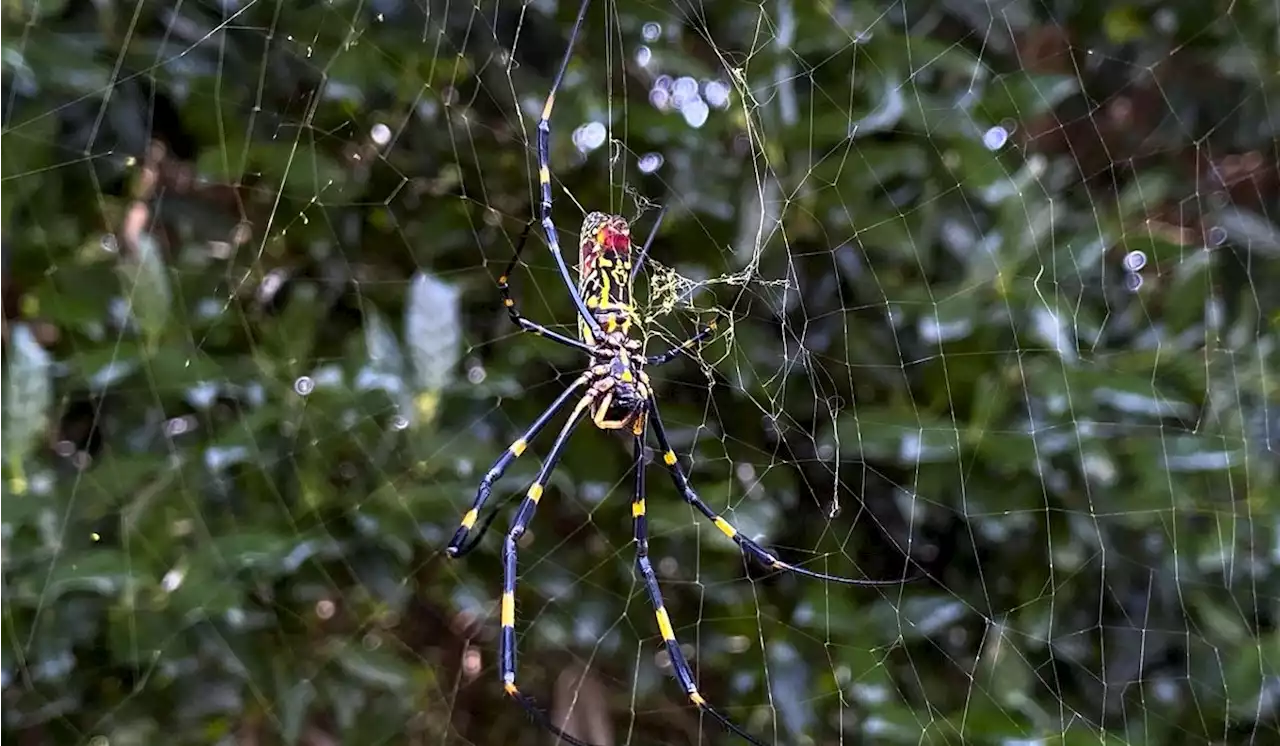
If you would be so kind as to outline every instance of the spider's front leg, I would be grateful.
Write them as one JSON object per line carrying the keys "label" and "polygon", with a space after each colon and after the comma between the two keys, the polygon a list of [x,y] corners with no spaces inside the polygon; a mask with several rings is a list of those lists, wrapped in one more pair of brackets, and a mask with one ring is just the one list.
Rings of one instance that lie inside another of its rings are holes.
{"label": "spider's front leg", "polygon": [[646,357],[645,364],[649,366],[657,366],[665,364],[710,336],[717,329],[717,323],[712,321],[696,334],[680,344],[660,354]]}
{"label": "spider's front leg", "polygon": [[582,0],[562,61],[547,96],[536,130],[536,145],[540,199],[539,206],[540,221],[546,236],[547,242],[562,279],[584,324],[598,337],[601,332],[600,324],[588,309],[571,276],[561,251],[556,228],[552,219],[552,191],[550,165],[550,145],[551,119],[557,93],[562,83],[573,52],[574,44],[580,34],[591,0]]}

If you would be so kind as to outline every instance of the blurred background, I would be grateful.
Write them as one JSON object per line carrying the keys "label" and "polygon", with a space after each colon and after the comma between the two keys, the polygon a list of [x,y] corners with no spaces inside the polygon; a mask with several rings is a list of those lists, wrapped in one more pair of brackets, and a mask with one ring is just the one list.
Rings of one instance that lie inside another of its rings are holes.
{"label": "blurred background", "polygon": [[[658,459],[647,468],[651,548],[673,624],[706,698],[765,744],[1280,744],[1280,382],[1277,378],[1280,308],[1280,5],[1248,2],[603,0],[592,4],[555,106],[550,140],[556,223],[571,267],[582,215],[598,208],[631,218],[639,241],[666,211],[637,291],[651,353],[719,318],[712,341],[652,374],[671,439],[701,496],[748,535],[809,570],[903,583],[866,589],[763,572],[678,497]],[[495,529],[462,561],[442,553],[487,468],[583,367],[581,354],[513,328],[493,286],[536,206],[535,126],[579,9],[574,0],[12,1],[3,2],[3,734],[11,744],[554,744],[501,690],[496,666],[501,534],[553,440],[558,418],[497,485]],[[577,430],[520,547],[519,682],[569,733],[596,745],[742,743],[690,707],[675,679],[634,566],[628,441],[588,426]],[[528,316],[572,336],[574,308],[537,231],[512,282]]]}

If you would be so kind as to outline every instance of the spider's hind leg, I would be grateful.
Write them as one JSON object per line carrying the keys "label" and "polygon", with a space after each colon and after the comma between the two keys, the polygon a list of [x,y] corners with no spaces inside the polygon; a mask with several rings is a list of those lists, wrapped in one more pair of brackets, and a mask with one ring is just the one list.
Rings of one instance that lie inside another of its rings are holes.
{"label": "spider's hind leg", "polygon": [[677,680],[691,703],[713,718],[725,728],[755,746],[765,746],[762,742],[752,736],[731,720],[710,705],[698,690],[692,668],[683,654],[667,610],[649,554],[646,509],[644,467],[644,435],[642,426],[633,438],[635,478],[632,506],[634,539],[636,546],[636,565],[654,610],[659,631]]}
{"label": "spider's hind leg", "polygon": [[503,573],[503,591],[501,601],[501,625],[499,647],[499,669],[504,692],[518,702],[539,725],[570,746],[592,746],[569,735],[553,725],[531,696],[521,693],[516,684],[516,664],[517,652],[515,626],[515,594],[517,575],[518,541],[532,520],[546,484],[562,455],[571,433],[581,423],[593,400],[593,391],[581,397],[558,435],[534,482],[523,499],[504,541],[502,553]]}
{"label": "spider's hind leg", "polygon": [[684,499],[688,503],[714,524],[725,536],[734,541],[742,553],[767,568],[780,571],[790,572],[807,577],[848,585],[867,586],[892,586],[901,585],[917,578],[909,577],[892,580],[879,580],[838,576],[807,569],[784,561],[752,539],[743,535],[728,521],[718,514],[697,495],[671,447],[658,413],[656,401],[652,396],[649,401],[649,419],[662,452],[662,459],[668,470],[675,486]]}
{"label": "spider's hind leg", "polygon": [[571,399],[590,379],[588,375],[584,374],[571,383],[562,393],[496,461],[482,479],[472,506],[464,516],[459,527],[446,548],[448,556],[456,558],[464,556],[477,546],[488,524],[488,519],[477,534],[470,542],[465,541],[476,524],[481,510],[489,497],[494,483],[504,474],[507,469],[525,450],[528,444],[542,429],[567,401]]}

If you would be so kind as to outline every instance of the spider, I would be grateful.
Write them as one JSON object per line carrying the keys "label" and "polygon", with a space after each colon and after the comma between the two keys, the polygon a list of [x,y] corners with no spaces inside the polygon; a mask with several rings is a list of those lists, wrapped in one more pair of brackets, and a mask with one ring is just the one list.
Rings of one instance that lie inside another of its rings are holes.
{"label": "spider", "polygon": [[710,336],[716,328],[713,322],[685,341],[660,354],[645,356],[632,299],[634,279],[661,224],[661,212],[640,252],[633,257],[629,223],[621,216],[596,212],[586,214],[580,231],[578,281],[576,287],[560,251],[556,228],[551,218],[552,192],[549,159],[550,120],[555,100],[591,1],[582,2],[562,60],[538,122],[536,144],[540,190],[540,221],[553,257],[579,315],[579,339],[560,334],[521,315],[508,285],[534,222],[528,222],[516,245],[514,255],[496,284],[511,321],[520,328],[582,351],[590,364],[495,462],[480,482],[475,500],[446,548],[447,556],[459,559],[476,547],[493,514],[467,542],[495,483],[525,450],[528,444],[569,401],[577,400],[520,505],[504,539],[502,552],[503,574],[499,668],[504,692],[518,702],[541,726],[572,746],[592,746],[557,729],[516,683],[515,597],[518,541],[530,524],[550,476],[561,457],[570,435],[587,415],[598,429],[628,432],[632,438],[635,477],[631,511],[637,568],[655,612],[657,625],[677,679],[690,703],[754,746],[766,746],[708,703],[696,686],[696,678],[679,645],[649,556],[645,499],[644,454],[646,432],[653,431],[663,462],[682,498],[718,528],[747,557],[769,568],[836,583],[867,586],[897,585],[903,581],[847,578],[814,571],[785,562],[739,531],[698,497],[670,444],[645,367],[665,364]]}

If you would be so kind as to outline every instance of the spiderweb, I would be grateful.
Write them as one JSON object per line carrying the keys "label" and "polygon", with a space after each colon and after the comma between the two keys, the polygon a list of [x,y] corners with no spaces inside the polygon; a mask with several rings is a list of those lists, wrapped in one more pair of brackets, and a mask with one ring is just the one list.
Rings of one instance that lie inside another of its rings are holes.
{"label": "spiderweb", "polygon": [[[1278,734],[1276,353],[1280,92],[1274,80],[1276,8],[1227,4],[1091,9],[1044,4],[594,2],[554,109],[550,149],[555,217],[570,265],[582,215],[604,209],[631,218],[637,244],[663,216],[636,293],[648,351],[656,354],[716,318],[718,334],[689,355],[651,372],[671,442],[700,497],[744,534],[809,571],[904,583],[864,589],[757,568],[672,488],[656,450],[646,464],[650,548],[672,623],[706,700],[764,743],[1267,743]],[[486,470],[582,369],[581,353],[513,329],[494,286],[537,202],[536,124],[578,6],[576,2],[183,2],[169,4],[24,2],[5,4],[3,173],[5,234],[4,685],[6,732],[45,743],[545,743],[552,740],[503,696],[497,673],[501,535],[554,440],[558,417],[496,485],[493,532],[464,560],[442,553]],[[634,563],[629,442],[586,425],[576,432],[519,547],[519,682],[569,734],[598,745],[734,742],[680,692]],[[573,309],[537,226],[511,284],[526,316],[574,337]]]}

